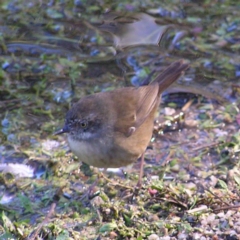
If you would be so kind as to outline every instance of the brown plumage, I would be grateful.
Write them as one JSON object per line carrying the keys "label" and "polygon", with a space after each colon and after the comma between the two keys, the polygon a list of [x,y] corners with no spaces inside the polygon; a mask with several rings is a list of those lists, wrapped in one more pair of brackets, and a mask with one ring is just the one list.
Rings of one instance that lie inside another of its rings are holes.
{"label": "brown plumage", "polygon": [[[74,104],[72,108],[67,112],[65,126],[55,134],[60,134],[66,132],[68,133],[68,140],[70,148],[79,160],[93,166],[104,168],[125,166],[132,163],[142,156],[142,166],[143,164],[143,157],[152,135],[155,114],[160,102],[162,92],[181,76],[188,66],[182,59],[173,63],[157,76],[155,80],[148,85],[139,87],[126,87],[107,92],[101,92],[84,97]],[[139,173],[141,178],[142,172]]]}

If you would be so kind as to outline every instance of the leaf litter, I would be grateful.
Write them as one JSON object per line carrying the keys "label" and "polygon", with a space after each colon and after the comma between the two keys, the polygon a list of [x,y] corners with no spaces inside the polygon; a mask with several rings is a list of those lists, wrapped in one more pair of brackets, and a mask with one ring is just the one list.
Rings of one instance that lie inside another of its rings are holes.
{"label": "leaf litter", "polygon": [[[180,6],[174,1],[164,2],[148,1],[143,5],[140,1],[131,2],[123,1],[110,4],[106,0],[92,5],[86,1],[75,1],[70,3],[45,1],[36,2],[4,0],[1,6],[1,11],[0,102],[1,130],[0,135],[0,155],[2,170],[0,174],[0,235],[2,239],[188,239],[238,239],[240,235],[239,208],[239,186],[240,182],[239,161],[240,146],[239,109],[239,7],[238,3],[227,1],[217,3],[206,1],[199,3],[182,1]],[[161,70],[171,62],[182,57],[190,62],[191,67],[181,79],[164,94],[162,103],[156,122],[153,137],[146,154],[145,174],[143,188],[132,198],[132,192],[137,180],[139,162],[116,173],[107,172],[95,187],[92,199],[79,200],[89,186],[99,175],[100,170],[80,164],[70,152],[64,137],[56,137],[51,134],[63,123],[65,113],[74,101],[85,95],[128,85],[132,82],[141,83],[148,74]],[[155,41],[149,42],[148,33],[139,30],[143,18],[145,25],[154,22]],[[115,19],[108,18],[106,13],[111,10]],[[28,173],[30,169],[33,175],[15,175],[16,170],[21,174]],[[159,37],[158,29],[167,29]],[[108,33],[102,30],[108,23]],[[128,38],[122,36],[131,36],[131,43]]]}

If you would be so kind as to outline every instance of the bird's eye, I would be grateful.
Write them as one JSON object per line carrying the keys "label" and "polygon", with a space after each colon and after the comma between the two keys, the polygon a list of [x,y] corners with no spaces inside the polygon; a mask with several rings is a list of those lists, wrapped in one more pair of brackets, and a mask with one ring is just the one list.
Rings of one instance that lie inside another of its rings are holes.
{"label": "bird's eye", "polygon": [[80,123],[80,127],[84,129],[85,128],[88,126],[88,122],[84,120],[85,121],[81,121]]}

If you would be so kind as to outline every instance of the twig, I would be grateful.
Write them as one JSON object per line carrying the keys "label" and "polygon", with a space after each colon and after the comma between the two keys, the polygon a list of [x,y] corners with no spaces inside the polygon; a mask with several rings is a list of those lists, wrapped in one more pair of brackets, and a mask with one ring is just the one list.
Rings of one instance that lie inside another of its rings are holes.
{"label": "twig", "polygon": [[62,195],[62,188],[59,188],[53,197],[53,203],[51,205],[48,213],[42,222],[43,223],[40,223],[35,232],[32,236],[27,239],[30,240],[35,240],[36,238],[39,234],[39,233],[45,224],[47,224],[52,216],[55,210],[57,202],[58,202],[60,198],[59,196]]}
{"label": "twig", "polygon": [[56,205],[55,201],[54,203],[52,203],[49,211],[47,215],[43,221],[44,222],[40,223],[38,227],[33,235],[34,236],[32,236],[27,240],[35,240],[39,233],[43,227],[49,220],[53,214],[56,206]]}
{"label": "twig", "polygon": [[240,208],[240,204],[236,205],[232,205],[218,208],[212,210],[215,211],[228,210],[229,209]]}
{"label": "twig", "polygon": [[221,144],[223,144],[223,142],[216,142],[214,143],[203,145],[199,147],[197,147],[191,150],[193,151],[190,152],[193,152],[201,150],[207,148],[212,148]]}
{"label": "twig", "polygon": [[226,203],[224,204],[231,206],[221,198],[215,194],[210,190],[205,188],[206,187],[201,186],[206,190],[204,191],[208,191],[210,193],[222,202]]}

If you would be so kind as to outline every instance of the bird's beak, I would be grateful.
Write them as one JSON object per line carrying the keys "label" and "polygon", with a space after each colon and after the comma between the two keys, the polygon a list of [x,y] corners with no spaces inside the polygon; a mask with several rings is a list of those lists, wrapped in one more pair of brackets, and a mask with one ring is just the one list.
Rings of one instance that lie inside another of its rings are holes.
{"label": "bird's beak", "polygon": [[59,130],[54,133],[53,134],[53,135],[57,135],[69,132],[69,127],[65,125],[62,129]]}

